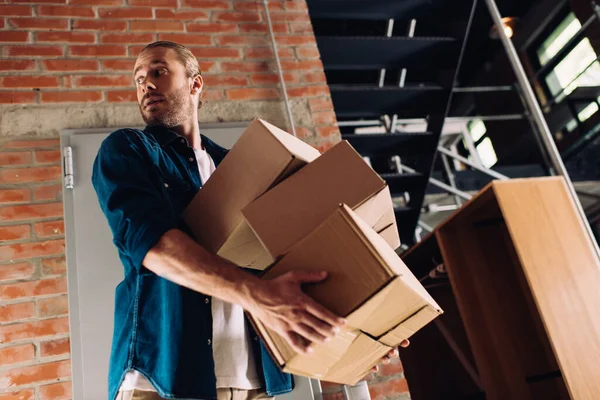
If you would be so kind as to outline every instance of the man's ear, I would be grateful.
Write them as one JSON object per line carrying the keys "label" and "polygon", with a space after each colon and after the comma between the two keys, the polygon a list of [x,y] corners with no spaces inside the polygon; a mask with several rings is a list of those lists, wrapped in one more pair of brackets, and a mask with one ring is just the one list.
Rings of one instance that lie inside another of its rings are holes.
{"label": "man's ear", "polygon": [[201,75],[196,75],[192,80],[191,94],[197,94],[202,92],[203,86],[203,79]]}

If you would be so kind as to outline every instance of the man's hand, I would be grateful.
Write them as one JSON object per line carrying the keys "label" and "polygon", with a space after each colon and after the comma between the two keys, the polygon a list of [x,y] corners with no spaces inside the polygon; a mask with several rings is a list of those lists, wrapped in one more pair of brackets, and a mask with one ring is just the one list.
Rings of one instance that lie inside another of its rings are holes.
{"label": "man's hand", "polygon": [[[393,349],[383,358],[382,359],[382,363],[385,364],[389,364],[393,358],[399,357],[399,354],[398,349]],[[404,348],[408,347],[410,343],[408,339],[405,339],[399,346]],[[376,372],[375,373],[379,371],[379,367],[377,364],[376,366],[372,368],[372,372]]]}
{"label": "man's hand", "polygon": [[320,273],[293,271],[271,280],[262,281],[252,290],[250,304],[246,306],[247,310],[267,327],[273,330],[283,337],[294,350],[301,353],[309,353],[313,351],[312,343],[324,343],[334,336],[346,322],[343,318],[335,315],[312,299],[302,291],[301,285],[307,283],[316,283],[325,280],[327,276],[326,272]]}

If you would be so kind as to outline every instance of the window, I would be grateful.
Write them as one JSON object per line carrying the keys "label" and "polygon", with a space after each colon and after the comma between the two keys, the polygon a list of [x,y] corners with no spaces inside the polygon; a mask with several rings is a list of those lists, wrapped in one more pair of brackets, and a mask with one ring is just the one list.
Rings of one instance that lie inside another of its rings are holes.
{"label": "window", "polygon": [[[484,122],[480,119],[476,119],[471,121],[467,124],[467,128],[475,145],[475,148],[481,162],[486,168],[490,168],[497,163],[498,159],[493,146],[491,139],[486,136],[487,130]],[[469,155],[469,160],[473,161],[473,157]],[[469,147],[465,145],[465,149]]]}
{"label": "window", "polygon": [[[558,103],[579,86],[600,86],[600,64],[597,60],[597,55],[588,38],[583,38],[552,70],[545,78],[550,94],[556,97]],[[537,51],[538,60],[542,66],[548,63],[567,43],[581,28],[581,24],[572,11],[558,26],[542,44]]]}

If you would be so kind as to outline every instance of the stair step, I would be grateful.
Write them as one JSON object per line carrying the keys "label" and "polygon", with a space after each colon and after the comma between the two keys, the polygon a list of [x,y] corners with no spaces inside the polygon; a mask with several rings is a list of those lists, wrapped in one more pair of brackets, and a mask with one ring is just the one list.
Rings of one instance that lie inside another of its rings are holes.
{"label": "stair step", "polygon": [[427,154],[431,154],[437,146],[437,138],[430,132],[423,133],[405,133],[383,134],[346,134],[342,135],[342,139],[346,140],[363,156],[368,157],[375,156],[388,157],[393,155],[406,156],[414,156],[422,153]]}
{"label": "stair step", "polygon": [[372,85],[357,85],[333,84],[329,86],[338,119],[353,118],[377,118],[386,114],[390,115],[397,114],[399,118],[424,118],[431,114],[440,112],[445,106],[449,90],[440,86],[426,85],[404,86],[406,87],[389,86],[379,87]]}
{"label": "stair step", "polygon": [[432,0],[306,0],[311,18],[350,19],[385,19],[392,18],[399,19],[413,18],[422,15],[432,8]]}
{"label": "stair step", "polygon": [[384,173],[379,175],[385,180],[389,187],[392,195],[400,195],[405,192],[418,191],[423,191],[427,184],[427,179],[422,173],[405,173],[401,174],[395,173]]}
{"label": "stair step", "polygon": [[429,69],[433,66],[437,69],[447,68],[455,64],[459,49],[457,41],[453,38],[445,37],[393,37],[361,36],[316,36],[317,43],[325,69],[349,70],[356,69],[403,68],[425,68]]}

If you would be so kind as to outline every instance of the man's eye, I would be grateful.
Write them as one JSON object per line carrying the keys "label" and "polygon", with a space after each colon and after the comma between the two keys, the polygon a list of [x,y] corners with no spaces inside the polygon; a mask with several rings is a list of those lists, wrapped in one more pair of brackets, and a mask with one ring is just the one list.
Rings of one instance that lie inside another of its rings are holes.
{"label": "man's eye", "polygon": [[166,73],[168,71],[164,68],[160,68],[156,70],[155,73],[158,77],[158,75],[162,75]]}
{"label": "man's eye", "polygon": [[145,78],[141,77],[138,77],[137,79],[136,77],[136,82],[137,84],[141,84],[143,83],[143,79]]}

